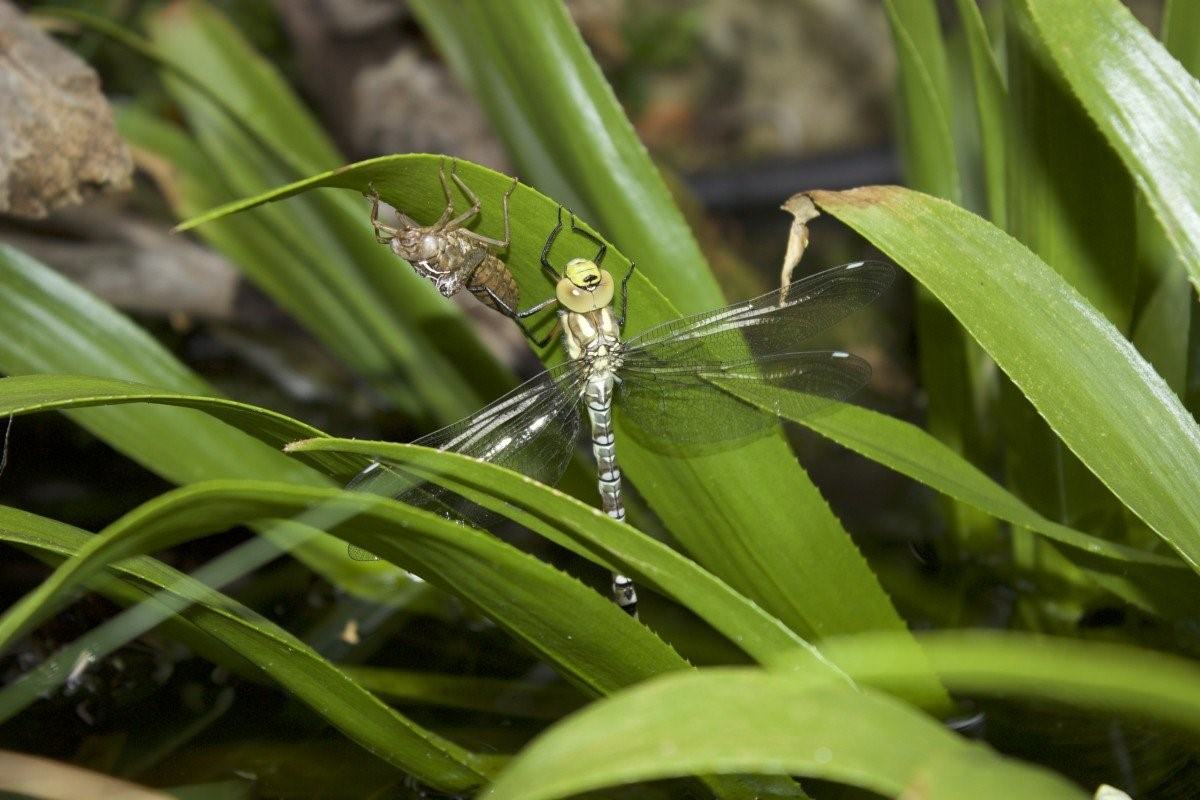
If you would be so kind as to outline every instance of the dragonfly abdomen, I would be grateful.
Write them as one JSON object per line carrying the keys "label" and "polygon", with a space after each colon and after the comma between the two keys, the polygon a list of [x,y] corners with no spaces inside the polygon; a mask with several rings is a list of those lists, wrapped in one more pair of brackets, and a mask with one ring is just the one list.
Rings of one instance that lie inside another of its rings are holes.
{"label": "dragonfly abdomen", "polygon": [[[612,399],[613,377],[610,372],[588,380],[583,395],[590,423],[592,447],[598,474],[598,483],[602,511],[617,521],[625,521],[625,513],[621,492],[621,475],[616,455],[615,438],[612,422]],[[617,602],[623,609],[632,614],[636,614],[637,594],[632,580],[622,574],[614,573],[612,589]]]}

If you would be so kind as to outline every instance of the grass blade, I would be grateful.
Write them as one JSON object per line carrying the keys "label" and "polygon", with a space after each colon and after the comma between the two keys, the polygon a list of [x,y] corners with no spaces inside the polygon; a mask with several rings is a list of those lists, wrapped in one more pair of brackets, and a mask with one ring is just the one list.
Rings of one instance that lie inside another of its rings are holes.
{"label": "grass blade", "polygon": [[1003,75],[997,62],[977,0],[955,0],[968,50],[981,145],[981,151],[989,217],[998,227],[1005,228],[1006,142],[1008,96]]}
{"label": "grass blade", "polygon": [[[952,94],[947,55],[935,5],[931,0],[888,0],[884,3],[899,67],[900,120],[899,137],[908,183],[918,189],[961,204],[963,189],[953,128]],[[928,397],[927,426],[936,437],[975,463],[987,465],[991,459],[980,420],[987,417],[986,371],[981,369],[982,355],[949,314],[920,286],[916,294],[916,319],[920,376]],[[994,526],[985,517],[962,505],[947,503],[949,520],[959,538],[982,544],[994,538]]]}

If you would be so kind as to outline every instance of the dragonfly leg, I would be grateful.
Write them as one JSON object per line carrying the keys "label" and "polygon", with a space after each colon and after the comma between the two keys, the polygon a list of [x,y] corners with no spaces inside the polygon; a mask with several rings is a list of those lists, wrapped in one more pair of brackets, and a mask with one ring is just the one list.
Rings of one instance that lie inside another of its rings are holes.
{"label": "dragonfly leg", "polygon": [[544,349],[550,346],[553,342],[559,331],[559,322],[556,318],[555,322],[543,338],[537,338],[530,329],[525,326],[520,317],[516,321],[526,338],[539,349]]}
{"label": "dragonfly leg", "polygon": [[619,330],[623,331],[625,323],[627,311],[628,293],[628,283],[634,272],[636,264],[632,261],[628,270],[621,283],[621,308],[620,313],[617,319]]}
{"label": "dragonfly leg", "polygon": [[378,243],[383,244],[388,244],[395,236],[398,232],[398,229],[384,224],[379,221],[379,207],[381,198],[379,193],[372,184],[370,184],[368,196],[371,200],[371,206],[370,219],[375,232],[375,236]]}
{"label": "dragonfly leg", "polygon": [[617,605],[624,611],[636,619],[638,598],[634,582],[628,577],[618,573],[613,573],[612,580],[612,594]]}
{"label": "dragonfly leg", "polygon": [[502,209],[504,229],[504,238],[500,240],[483,236],[473,231],[463,229],[460,234],[482,243],[502,250],[508,248],[511,241],[509,208],[508,203],[510,196],[518,184],[518,179],[514,178],[512,183],[502,198]]}
{"label": "dragonfly leg", "polygon": [[[479,198],[457,174],[457,159],[452,164],[451,178],[471,203],[470,207],[462,214],[446,223],[445,227],[452,229],[457,229],[479,213],[481,206],[481,202]],[[488,242],[500,245],[499,240],[488,240]]]}
{"label": "dragonfly leg", "polygon": [[453,195],[446,177],[443,160],[439,167],[439,179],[442,186],[445,199],[447,204],[441,216],[431,229],[435,231],[442,231],[453,214],[454,206]]}
{"label": "dragonfly leg", "polygon": [[549,263],[549,255],[554,242],[561,231],[563,225],[562,218],[563,207],[560,205],[558,209],[558,220],[554,229],[552,230],[545,243],[540,258],[540,262],[544,270],[548,272],[555,283],[561,278],[560,273]]}
{"label": "dragonfly leg", "polygon": [[583,236],[599,246],[596,256],[592,260],[597,266],[601,265],[607,250],[607,243],[595,235],[583,228],[579,227],[576,223],[575,215],[571,213],[571,223],[572,231],[577,233]]}

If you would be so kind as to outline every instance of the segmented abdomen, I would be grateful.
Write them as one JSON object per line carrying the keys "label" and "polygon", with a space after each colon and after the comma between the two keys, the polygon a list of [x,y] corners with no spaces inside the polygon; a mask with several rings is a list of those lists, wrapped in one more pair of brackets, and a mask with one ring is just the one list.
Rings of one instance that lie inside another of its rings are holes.
{"label": "segmented abdomen", "polygon": [[481,302],[502,313],[510,313],[505,308],[497,304],[491,295],[499,299],[510,311],[518,310],[519,290],[517,282],[505,264],[494,255],[487,254],[472,275],[467,287]]}

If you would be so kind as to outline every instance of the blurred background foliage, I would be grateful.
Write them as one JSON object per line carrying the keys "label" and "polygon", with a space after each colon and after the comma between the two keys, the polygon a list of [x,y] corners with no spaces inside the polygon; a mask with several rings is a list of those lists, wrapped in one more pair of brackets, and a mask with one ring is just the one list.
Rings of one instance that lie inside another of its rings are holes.
{"label": "blurred background foliage", "polygon": [[[646,596],[642,627],[622,618],[582,585],[485,539],[469,539],[446,565],[419,541],[396,555],[426,566],[428,584],[388,564],[349,562],[340,539],[299,537],[273,513],[332,489],[336,471],[283,456],[261,422],[233,424],[205,404],[86,408],[14,419],[0,489],[7,541],[0,576],[5,608],[39,585],[50,564],[90,545],[96,567],[115,557],[82,532],[154,532],[141,505],[217,535],[135,551],[145,555],[36,610],[0,662],[5,685],[25,689],[0,696],[0,747],[45,755],[188,797],[428,796],[425,784],[464,793],[498,774],[501,758],[594,696],[687,666],[771,664],[778,652],[812,640],[850,677],[912,703],[872,696],[861,708],[886,748],[965,758],[916,705],[1008,756],[1052,768],[1091,792],[1104,781],[1144,798],[1195,794],[1196,674],[1151,653],[1196,657],[1195,518],[1163,499],[1194,484],[1195,468],[1161,477],[1171,459],[1120,462],[1104,438],[1192,435],[1200,376],[1193,264],[1163,218],[1142,151],[1072,52],[1069,26],[1125,23],[1113,0],[1078,9],[1030,0],[705,0],[531,2],[504,13],[486,2],[283,0],[24,2],[98,73],[137,168],[133,189],[34,222],[0,217],[4,374],[75,373],[125,380],[188,396],[222,395],[284,413],[336,436],[405,441],[469,413],[542,365],[513,325],[468,297],[447,302],[369,237],[365,202],[352,191],[319,190],[170,236],[171,225],[224,203],[382,153],[444,153],[511,175],[572,208],[642,268],[655,314],[700,310],[772,288],[790,220],[777,207],[796,191],[900,183],[976,213],[1030,249],[1032,260],[955,210],[898,195],[881,221],[830,194],[801,271],[885,253],[915,276],[836,332],[837,343],[871,360],[873,382],[858,402],[874,411],[787,428],[801,470],[779,442],[726,460],[672,465],[627,443],[636,527],[692,558],[640,539],[613,545],[563,500],[550,531],[504,531],[504,539],[597,588],[607,565],[627,557],[678,581]],[[42,684],[29,680],[59,650],[175,578],[256,542],[255,531],[295,548],[296,560],[261,556],[261,566],[198,605]],[[1146,363],[1118,346],[1059,353],[1032,340],[1062,333],[1048,316],[1075,292],[1147,360],[1174,394],[1160,409],[1071,426],[1073,377]],[[557,736],[501,781],[496,796],[526,797],[573,773],[570,755],[623,706],[598,707]],[[887,757],[789,766],[814,798],[899,794]],[[1200,67],[1200,11],[1186,0],[1124,4],[1193,76]],[[1037,644],[925,638],[929,663],[916,657],[904,631],[988,628],[1141,648],[1037,651]],[[770,468],[788,496],[729,498],[732,521],[697,511],[717,474]],[[1056,797],[1050,778],[996,758],[974,776],[934,771],[943,791],[984,782],[999,797],[1025,784]],[[769,731],[775,709],[825,707],[800,689],[729,676],[762,703],[739,720]],[[612,797],[748,796],[739,779],[649,781]],[[687,707],[720,684],[661,688],[664,730],[688,727]],[[432,161],[394,204],[423,220],[437,213]],[[169,488],[218,478],[263,481],[236,497],[255,513],[231,514],[229,487]],[[973,268],[1016,297],[990,310],[971,296]],[[516,503],[560,503],[485,473],[477,480]],[[542,236],[555,206],[531,200],[515,222]],[[663,760],[635,777],[650,779],[718,771]],[[563,487],[590,505],[593,489],[584,462]],[[400,515],[386,523],[444,542],[434,524]],[[785,756],[749,739],[761,759],[736,768],[752,775]],[[537,265],[510,263],[532,301]],[[509,596],[487,563],[524,577]],[[76,400],[125,391],[73,385]],[[781,780],[770,796],[802,796],[797,785]],[[1133,698],[1140,674],[1161,694]],[[1020,290],[1040,292],[1022,317]],[[840,635],[891,631],[877,641]]]}

